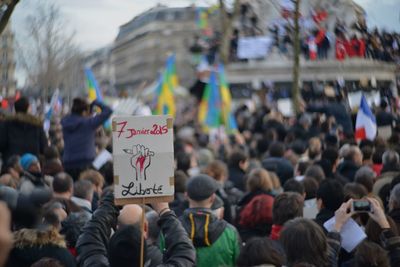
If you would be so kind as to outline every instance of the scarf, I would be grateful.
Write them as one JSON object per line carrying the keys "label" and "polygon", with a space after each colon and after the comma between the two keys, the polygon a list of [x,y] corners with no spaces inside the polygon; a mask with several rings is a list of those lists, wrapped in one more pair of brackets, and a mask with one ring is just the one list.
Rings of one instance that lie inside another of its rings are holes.
{"label": "scarf", "polygon": [[282,225],[278,225],[274,224],[272,226],[270,237],[273,240],[279,240],[281,229],[282,231],[283,226]]}

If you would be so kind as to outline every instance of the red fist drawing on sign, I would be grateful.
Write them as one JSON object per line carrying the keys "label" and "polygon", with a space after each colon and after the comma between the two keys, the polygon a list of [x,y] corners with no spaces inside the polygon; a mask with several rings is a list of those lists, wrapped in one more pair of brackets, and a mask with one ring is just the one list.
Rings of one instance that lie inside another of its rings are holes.
{"label": "red fist drawing on sign", "polygon": [[130,160],[131,166],[135,169],[136,175],[136,181],[141,180],[146,180],[146,171],[149,166],[150,166],[151,162],[151,156],[152,158],[154,156],[154,152],[149,150],[149,149],[142,145],[138,144],[139,145],[134,145],[132,149],[123,149],[124,152],[132,155]]}

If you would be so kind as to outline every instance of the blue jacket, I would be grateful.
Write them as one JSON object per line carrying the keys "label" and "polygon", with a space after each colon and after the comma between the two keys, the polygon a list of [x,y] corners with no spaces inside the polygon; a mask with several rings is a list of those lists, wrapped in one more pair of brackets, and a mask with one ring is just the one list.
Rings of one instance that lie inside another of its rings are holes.
{"label": "blue jacket", "polygon": [[95,150],[95,135],[96,129],[100,126],[109,118],[113,111],[106,105],[97,102],[94,104],[102,109],[101,113],[93,117],[86,117],[75,114],[71,114],[62,119],[61,123],[63,128],[64,147],[63,162],[65,168],[78,168],[90,165],[95,158],[96,155]]}

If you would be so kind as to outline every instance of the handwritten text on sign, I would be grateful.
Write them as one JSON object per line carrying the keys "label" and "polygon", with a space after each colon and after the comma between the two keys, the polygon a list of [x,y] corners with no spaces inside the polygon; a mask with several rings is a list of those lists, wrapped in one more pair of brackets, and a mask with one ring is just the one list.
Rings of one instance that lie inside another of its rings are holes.
{"label": "handwritten text on sign", "polygon": [[115,192],[116,198],[136,198],[151,197],[172,196],[174,191],[173,184],[173,170],[174,166],[173,151],[173,140],[172,119],[168,116],[155,116],[137,117],[133,116],[131,117],[117,117],[113,119],[113,143],[114,165],[114,174],[117,178],[115,184]]}

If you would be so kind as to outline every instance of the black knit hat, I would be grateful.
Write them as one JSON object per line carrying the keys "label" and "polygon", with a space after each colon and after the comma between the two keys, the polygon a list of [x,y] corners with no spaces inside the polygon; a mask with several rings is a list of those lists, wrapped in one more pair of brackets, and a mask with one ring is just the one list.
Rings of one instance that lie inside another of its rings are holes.
{"label": "black knit hat", "polygon": [[204,200],[208,198],[217,191],[218,187],[217,183],[214,179],[207,175],[202,174],[193,177],[188,180],[187,185],[187,193],[189,198],[195,201],[200,201]]}

